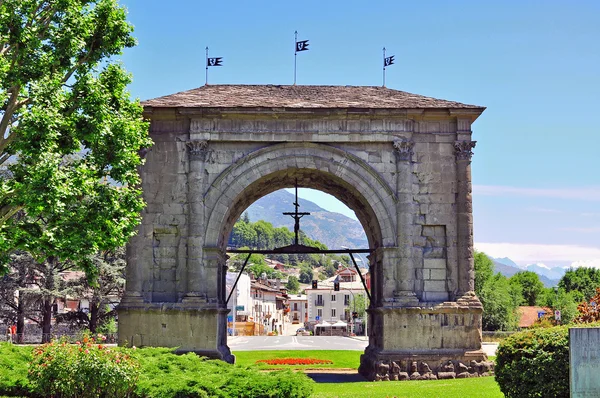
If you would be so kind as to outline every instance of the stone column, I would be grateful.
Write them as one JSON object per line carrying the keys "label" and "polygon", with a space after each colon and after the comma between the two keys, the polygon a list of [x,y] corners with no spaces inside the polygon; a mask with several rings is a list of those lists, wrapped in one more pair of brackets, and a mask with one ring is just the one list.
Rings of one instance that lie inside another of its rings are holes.
{"label": "stone column", "polygon": [[473,225],[472,202],[471,164],[472,150],[476,146],[476,141],[468,141],[464,140],[455,142],[457,185],[457,197],[456,201],[457,217],[457,249],[458,271],[458,298],[468,293],[471,295],[474,291],[474,268],[473,245]]}
{"label": "stone column", "polygon": [[205,219],[205,209],[203,200],[204,192],[204,180],[205,166],[209,151],[208,148],[208,141],[202,140],[193,140],[186,143],[189,153],[188,188],[188,202],[189,206],[188,217],[187,260],[186,268],[187,270],[187,292],[182,302],[206,303],[207,299],[205,271],[205,264],[203,264],[203,252]]}
{"label": "stone column", "polygon": [[[396,209],[397,215],[397,254],[395,272],[395,281],[393,294],[394,302],[398,302],[405,305],[419,303],[415,293],[415,268],[413,252],[414,246],[414,239],[413,235],[415,208],[412,189],[412,172],[411,161],[413,153],[414,142],[406,140],[400,140],[393,143],[396,160],[396,172],[397,182],[396,187],[397,205]],[[384,294],[389,297],[387,279],[384,289]]]}

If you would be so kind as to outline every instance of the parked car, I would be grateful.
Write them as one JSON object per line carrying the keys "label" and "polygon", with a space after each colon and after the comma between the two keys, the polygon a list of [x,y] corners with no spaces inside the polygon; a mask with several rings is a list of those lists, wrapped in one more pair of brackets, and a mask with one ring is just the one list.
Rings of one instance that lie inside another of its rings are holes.
{"label": "parked car", "polygon": [[306,333],[306,329],[304,328],[299,328],[298,330],[297,328],[296,335],[303,335],[301,334]]}

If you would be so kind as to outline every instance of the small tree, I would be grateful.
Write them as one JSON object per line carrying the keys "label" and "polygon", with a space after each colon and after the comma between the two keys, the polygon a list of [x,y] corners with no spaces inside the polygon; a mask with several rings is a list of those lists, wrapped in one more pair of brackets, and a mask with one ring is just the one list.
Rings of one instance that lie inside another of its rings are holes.
{"label": "small tree", "polygon": [[297,277],[291,274],[288,278],[288,283],[287,281],[286,287],[289,292],[294,294],[299,292],[300,285]]}
{"label": "small tree", "polygon": [[123,293],[125,284],[125,249],[120,247],[117,251],[100,253],[95,256],[93,261],[99,272],[95,283],[90,283],[85,276],[69,282],[69,285],[72,289],[77,297],[87,299],[89,303],[89,314],[82,313],[79,317],[87,321],[85,326],[89,328],[90,332],[95,333],[99,325],[115,315],[114,307],[118,304]]}

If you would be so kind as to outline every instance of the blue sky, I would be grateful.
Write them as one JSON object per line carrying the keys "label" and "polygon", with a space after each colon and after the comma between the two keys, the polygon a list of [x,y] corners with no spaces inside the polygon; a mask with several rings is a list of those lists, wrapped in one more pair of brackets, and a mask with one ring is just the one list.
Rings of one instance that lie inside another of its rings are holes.
{"label": "blue sky", "polygon": [[[387,69],[386,87],[434,97],[488,107],[472,128],[477,142],[473,163],[475,247],[497,257],[507,256],[521,264],[543,262],[550,265],[587,264],[600,266],[600,180],[599,173],[600,129],[597,120],[600,110],[600,1],[511,1],[493,2],[471,1],[301,1],[244,1],[120,0],[129,9],[129,19],[135,26],[139,45],[121,56],[126,68],[133,73],[132,96],[148,99],[204,85],[205,46],[210,46],[210,55],[223,57],[223,67],[209,70],[209,84],[292,84],[294,30],[298,30],[300,40],[309,40],[310,50],[298,54],[298,84],[381,85],[382,46],[397,63]],[[323,207],[342,212],[338,206],[317,200]]]}

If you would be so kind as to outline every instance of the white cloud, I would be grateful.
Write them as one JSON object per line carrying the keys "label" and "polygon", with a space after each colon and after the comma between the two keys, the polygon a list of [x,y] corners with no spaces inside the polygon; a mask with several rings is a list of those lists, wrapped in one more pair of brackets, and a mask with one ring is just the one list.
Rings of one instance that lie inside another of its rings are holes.
{"label": "white cloud", "polygon": [[600,258],[596,258],[596,259],[587,260],[583,261],[576,261],[571,264],[570,267],[576,268],[581,267],[592,267],[600,269]]}
{"label": "white cloud", "polygon": [[520,197],[524,196],[535,197],[543,197],[580,200],[593,201],[600,201],[600,187],[584,187],[562,188],[530,188],[506,186],[482,185],[475,184],[473,187],[473,192],[478,195],[495,196],[515,196]]}
{"label": "white cloud", "polygon": [[565,227],[563,228],[558,228],[558,230],[565,231],[575,232],[586,233],[595,233],[600,232],[600,227]]}
{"label": "white cloud", "polygon": [[600,213],[597,213],[589,212],[587,213],[582,213],[579,215],[586,217],[600,217]]}
{"label": "white cloud", "polygon": [[548,208],[538,207],[529,207],[527,210],[529,211],[541,213],[550,213],[554,214],[558,213],[562,213],[562,211],[557,209]]}
{"label": "white cloud", "polygon": [[489,256],[498,258],[507,257],[516,262],[526,264],[540,262],[557,262],[578,263],[600,261],[595,259],[600,259],[600,248],[574,245],[525,244],[515,243],[492,243],[480,242],[475,244],[475,248],[480,251],[484,252]]}

